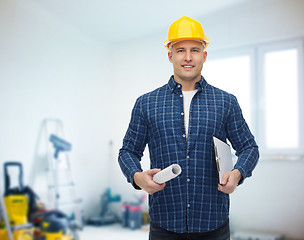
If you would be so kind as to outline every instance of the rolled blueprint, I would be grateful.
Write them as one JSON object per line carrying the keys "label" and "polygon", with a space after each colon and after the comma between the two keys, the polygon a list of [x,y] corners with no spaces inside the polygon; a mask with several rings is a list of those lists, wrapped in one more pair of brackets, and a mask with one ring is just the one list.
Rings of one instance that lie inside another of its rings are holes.
{"label": "rolled blueprint", "polygon": [[157,173],[153,176],[153,179],[156,183],[161,184],[166,182],[176,177],[182,172],[181,167],[177,164],[173,164],[169,166],[161,171]]}

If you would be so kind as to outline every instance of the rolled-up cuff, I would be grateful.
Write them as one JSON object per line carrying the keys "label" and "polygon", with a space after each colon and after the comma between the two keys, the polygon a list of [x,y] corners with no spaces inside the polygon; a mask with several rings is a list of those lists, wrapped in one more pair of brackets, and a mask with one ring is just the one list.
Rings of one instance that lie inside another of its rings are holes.
{"label": "rolled-up cuff", "polygon": [[134,178],[134,174],[137,172],[143,172],[141,170],[139,171],[135,171],[135,170],[131,172],[130,177],[128,180],[132,185],[135,189],[140,190],[142,189],[135,183]]}
{"label": "rolled-up cuff", "polygon": [[236,169],[239,170],[241,174],[241,178],[238,184],[239,185],[241,185],[244,181],[246,177],[246,174],[243,168],[239,167],[236,167],[232,170]]}

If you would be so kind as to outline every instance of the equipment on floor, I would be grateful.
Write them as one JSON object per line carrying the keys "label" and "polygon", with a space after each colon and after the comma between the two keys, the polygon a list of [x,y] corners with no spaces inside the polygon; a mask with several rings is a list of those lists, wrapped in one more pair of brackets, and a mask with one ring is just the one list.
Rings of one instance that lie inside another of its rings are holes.
{"label": "equipment on floor", "polygon": [[83,225],[83,219],[81,206],[82,200],[77,196],[76,185],[74,181],[68,152],[72,150],[72,145],[64,139],[63,122],[59,119],[44,119],[41,128],[41,135],[43,132],[45,137],[44,139],[47,147],[46,152],[47,161],[48,189],[49,200],[47,204],[48,208],[54,208],[63,212],[68,216],[72,216],[74,220],[70,219],[70,224],[75,226],[75,228],[82,229]]}
{"label": "equipment on floor", "polygon": [[142,223],[142,208],[140,205],[133,203],[124,203],[122,207],[123,207],[122,220],[122,226],[124,227],[128,227],[132,229],[138,229],[141,227]]}
{"label": "equipment on floor", "polygon": [[[17,162],[6,162],[4,165],[5,188],[4,196],[4,200],[7,211],[11,225],[20,225],[25,224],[27,223],[28,207],[28,199],[26,195],[23,191],[23,180],[22,182],[23,175],[23,171],[21,163]],[[8,173],[8,168],[11,167],[18,167],[19,169],[19,186],[15,188],[10,188],[10,177]]]}
{"label": "equipment on floor", "polygon": [[49,140],[52,143],[55,150],[54,155],[55,162],[54,177],[54,184],[52,187],[54,188],[55,192],[55,208],[58,209],[59,207],[60,201],[60,197],[59,188],[64,186],[65,187],[73,186],[73,184],[72,182],[68,182],[67,184],[62,185],[57,181],[59,181],[58,172],[59,168],[58,166],[60,161],[59,154],[61,152],[70,151],[71,149],[71,144],[62,139],[57,136],[53,134],[51,134]]}
{"label": "equipment on floor", "polygon": [[88,220],[88,224],[95,225],[103,225],[112,224],[118,222],[118,216],[114,212],[109,209],[109,205],[110,203],[119,202],[121,199],[120,195],[113,195],[111,194],[111,190],[109,187],[101,196],[101,212],[99,216],[94,216],[89,218]]}
{"label": "equipment on floor", "polygon": [[142,216],[142,204],[145,200],[146,198],[146,194],[144,194],[139,198],[136,199],[139,201],[133,202],[124,202],[122,206],[122,226],[124,227],[128,227],[132,229],[139,229],[141,226],[143,221]]}
{"label": "equipment on floor", "polygon": [[[53,187],[55,191],[55,208],[58,209],[59,207],[60,195],[59,191],[59,187],[62,187],[60,183],[57,181],[59,180],[58,173],[59,167],[58,167],[60,159],[59,157],[59,153],[61,152],[70,151],[71,149],[71,144],[53,134],[51,134],[49,139],[51,143],[52,143],[55,150],[54,154],[55,164],[55,168],[53,173],[54,175],[54,185],[50,187]],[[71,186],[72,186],[73,183],[69,183],[64,187]]]}
{"label": "equipment on floor", "polygon": [[[38,196],[34,192],[29,186],[23,186],[23,168],[21,162],[5,162],[4,165],[5,189],[4,195],[4,199],[6,206],[7,212],[10,217],[10,221],[12,225],[17,225],[26,224],[30,215],[35,211],[36,205],[36,201],[38,200]],[[9,168],[18,168],[19,172],[18,181],[18,186],[13,188],[11,186],[11,180],[8,172]]]}
{"label": "equipment on floor", "polygon": [[53,210],[45,212],[36,214],[37,215],[33,216],[32,221],[36,221],[36,219],[41,218],[41,219],[38,224],[36,224],[38,229],[38,233],[36,233],[36,240],[69,240],[74,239],[69,229],[69,222],[68,218],[63,212],[56,210]]}
{"label": "equipment on floor", "polygon": [[[22,164],[19,162],[6,162],[4,165],[4,174],[5,178],[4,185],[5,187],[4,198],[2,198],[2,192],[0,192],[1,196],[0,216],[3,215],[0,219],[1,230],[0,231],[1,240],[33,240],[33,228],[32,224],[28,222],[28,216],[33,209],[34,208],[36,195],[29,187],[23,187],[23,173]],[[8,171],[10,167],[18,168],[19,172],[18,182],[18,186],[12,189],[10,185],[11,181]],[[34,204],[29,206],[29,203]],[[3,217],[4,221],[1,221]]]}
{"label": "equipment on floor", "polygon": [[[75,227],[64,213],[57,210],[53,210],[49,211],[45,209],[39,209],[39,204],[35,202],[38,198],[36,194],[27,186],[24,187],[23,182],[23,173],[22,164],[19,162],[6,162],[4,166],[5,185],[4,198],[1,197],[0,208],[0,239],[3,240],[79,240],[77,233],[78,228]],[[13,188],[11,186],[11,178],[8,170],[13,167],[18,169],[18,186]],[[30,219],[33,223],[33,224],[29,222]],[[37,229],[33,229],[35,225]],[[39,222],[35,220],[40,219]],[[1,188],[0,193],[2,195]]]}

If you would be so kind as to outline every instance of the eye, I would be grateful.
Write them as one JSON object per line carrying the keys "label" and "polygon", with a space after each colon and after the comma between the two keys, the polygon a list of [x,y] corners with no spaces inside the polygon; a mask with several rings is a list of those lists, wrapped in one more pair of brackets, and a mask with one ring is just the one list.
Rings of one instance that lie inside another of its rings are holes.
{"label": "eye", "polygon": [[176,51],[177,53],[181,53],[185,51],[182,49],[177,49]]}

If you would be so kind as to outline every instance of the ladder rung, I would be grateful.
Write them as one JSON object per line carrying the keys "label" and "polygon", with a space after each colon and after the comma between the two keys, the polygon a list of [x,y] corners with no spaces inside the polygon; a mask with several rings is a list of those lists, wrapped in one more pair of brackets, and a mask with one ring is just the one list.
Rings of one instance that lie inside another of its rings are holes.
{"label": "ladder rung", "polygon": [[12,231],[23,229],[28,229],[33,228],[33,224],[29,223],[26,224],[18,225],[11,227]]}

